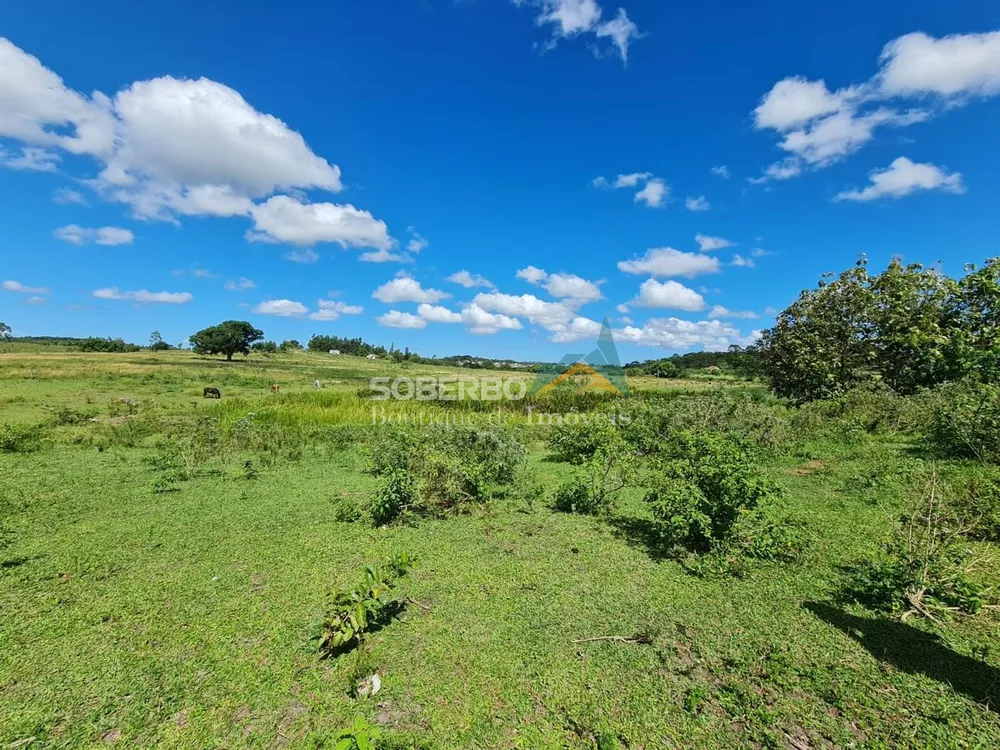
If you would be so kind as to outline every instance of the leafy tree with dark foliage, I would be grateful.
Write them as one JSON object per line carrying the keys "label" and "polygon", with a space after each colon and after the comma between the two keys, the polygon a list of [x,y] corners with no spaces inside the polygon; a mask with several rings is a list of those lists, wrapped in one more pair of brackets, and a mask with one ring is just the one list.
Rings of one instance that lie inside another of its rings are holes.
{"label": "leafy tree with dark foliage", "polygon": [[856,386],[868,383],[882,383],[906,395],[925,387],[969,376],[993,383],[1000,375],[1000,258],[990,258],[982,268],[968,265],[966,277],[955,281],[935,269],[893,260],[881,274],[870,275],[865,257],[836,277],[824,276],[816,289],[803,291],[797,300],[778,316],[775,326],[765,332],[755,349],[758,363],[777,394],[801,401],[835,397]]}
{"label": "leafy tree with dark foliage", "polygon": [[10,326],[0,320],[0,339],[5,339],[10,338],[12,330]]}
{"label": "leafy tree with dark foliage", "polygon": [[227,361],[231,361],[234,354],[249,354],[252,344],[263,338],[263,332],[245,321],[226,321],[217,325],[206,328],[192,335],[189,340],[195,352],[201,354],[226,354]]}

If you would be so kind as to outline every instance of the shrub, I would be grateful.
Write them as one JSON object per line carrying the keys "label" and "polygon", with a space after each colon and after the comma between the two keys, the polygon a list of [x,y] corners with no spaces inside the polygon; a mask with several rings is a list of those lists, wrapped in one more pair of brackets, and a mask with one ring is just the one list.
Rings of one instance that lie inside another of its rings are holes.
{"label": "shrub", "polygon": [[400,427],[378,431],[372,438],[368,452],[371,473],[378,477],[396,477],[390,482],[383,483],[380,493],[371,502],[379,508],[370,515],[372,519],[393,517],[392,508],[411,508],[415,511],[435,515],[465,509],[471,504],[485,502],[504,495],[515,485],[525,461],[526,449],[518,434],[507,427],[493,426],[441,426],[419,431]]}
{"label": "shrub", "polygon": [[984,468],[956,483],[953,495],[953,505],[958,519],[970,538],[985,541],[1000,542],[1000,472]]}
{"label": "shrub", "polygon": [[365,568],[365,585],[361,588],[342,588],[331,593],[327,612],[321,624],[318,636],[319,648],[325,656],[336,656],[362,643],[365,635],[373,626],[382,622],[386,615],[399,608],[400,603],[391,599],[389,595],[398,584],[400,579],[406,576],[413,563],[407,553],[400,553],[392,558],[381,568],[369,566]]}
{"label": "shrub", "polygon": [[581,423],[562,423],[554,428],[549,439],[549,448],[557,460],[579,465],[589,460],[601,446],[621,438],[616,427],[607,419],[596,419]]}
{"label": "shrub", "polygon": [[942,385],[927,395],[931,417],[928,437],[932,445],[941,456],[956,457],[971,457],[992,463],[1000,463],[1000,386],[969,381]]}
{"label": "shrub", "polygon": [[359,715],[355,719],[352,727],[341,732],[335,737],[337,743],[333,745],[333,750],[376,750],[376,740],[381,739],[381,730],[376,726],[369,723],[364,717]]}
{"label": "shrub", "polygon": [[616,432],[611,439],[598,447],[573,478],[558,488],[553,498],[553,508],[558,511],[595,515],[609,510],[617,494],[632,483],[636,469],[635,457],[631,448]]}
{"label": "shrub", "polygon": [[969,551],[964,544],[963,529],[956,516],[944,501],[936,473],[932,470],[921,498],[912,503],[908,513],[901,518],[892,539],[874,556],[856,561],[847,566],[847,577],[841,592],[842,598],[859,602],[873,609],[907,615],[914,612],[930,618],[953,612],[972,614],[980,611],[990,590],[973,577],[974,565],[968,561]]}
{"label": "shrub", "polygon": [[365,513],[373,526],[379,526],[390,523],[398,518],[404,511],[413,506],[417,493],[417,483],[415,477],[406,469],[396,468],[381,476],[380,486],[365,508]]}
{"label": "shrub", "polygon": [[689,434],[683,435],[679,443],[679,458],[668,466],[646,498],[654,517],[661,540],[667,546],[679,545],[693,551],[704,552],[726,545],[733,540],[738,522],[762,503],[778,495],[778,489],[761,475],[753,456],[744,443],[734,438],[710,433]]}
{"label": "shrub", "polygon": [[41,447],[42,429],[39,425],[10,423],[0,425],[0,452],[15,453],[25,453],[37,450]]}

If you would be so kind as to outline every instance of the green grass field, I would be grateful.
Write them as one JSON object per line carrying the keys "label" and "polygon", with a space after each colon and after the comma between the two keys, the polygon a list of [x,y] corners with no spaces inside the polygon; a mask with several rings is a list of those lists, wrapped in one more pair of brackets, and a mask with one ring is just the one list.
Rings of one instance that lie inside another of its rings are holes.
{"label": "green grass field", "polygon": [[[802,522],[811,545],[795,564],[758,562],[742,578],[699,577],[652,546],[641,489],[626,490],[606,519],[553,512],[543,497],[516,497],[459,515],[383,527],[336,520],[338,500],[372,490],[362,445],[371,421],[371,403],[356,395],[372,375],[472,375],[440,368],[299,353],[230,364],[185,353],[89,354],[41,351],[0,353],[0,423],[45,425],[38,449],[0,454],[0,747],[333,747],[336,734],[361,714],[384,731],[380,747],[433,748],[1000,748],[1000,620],[995,612],[936,621],[895,618],[832,602],[845,563],[873,551],[889,536],[906,490],[879,467],[917,462],[912,441],[876,436],[854,442],[818,439],[767,454],[766,474],[784,488],[780,511]],[[400,589],[410,603],[358,651],[323,660],[308,636],[331,588],[356,580],[360,568],[406,549],[418,561]],[[248,414],[294,431],[294,438],[181,480],[164,479],[163,442],[181,440],[199,416],[215,416],[230,427]],[[530,473],[547,492],[571,469],[550,457],[541,431],[528,431]],[[668,388],[683,392],[730,386],[700,382],[635,380],[633,391]],[[383,689],[369,699],[354,696],[355,681],[377,670]],[[649,644],[586,639],[639,633],[650,635]],[[392,413],[413,414],[426,407],[401,401],[386,406]],[[202,399],[202,387],[220,387],[220,402]]]}

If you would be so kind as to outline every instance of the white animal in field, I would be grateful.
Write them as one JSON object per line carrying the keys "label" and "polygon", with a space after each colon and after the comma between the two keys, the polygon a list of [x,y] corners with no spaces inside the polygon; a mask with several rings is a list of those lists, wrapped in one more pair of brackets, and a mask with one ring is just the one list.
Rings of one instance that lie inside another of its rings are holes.
{"label": "white animal in field", "polygon": [[322,387],[321,381],[317,378],[314,382],[314,388],[317,390],[321,389]]}
{"label": "white animal in field", "polygon": [[339,355],[341,354],[340,350],[334,349],[329,350],[329,355]]}
{"label": "white animal in field", "polygon": [[367,354],[366,359],[370,360],[374,360],[378,359],[377,355],[373,354]]}

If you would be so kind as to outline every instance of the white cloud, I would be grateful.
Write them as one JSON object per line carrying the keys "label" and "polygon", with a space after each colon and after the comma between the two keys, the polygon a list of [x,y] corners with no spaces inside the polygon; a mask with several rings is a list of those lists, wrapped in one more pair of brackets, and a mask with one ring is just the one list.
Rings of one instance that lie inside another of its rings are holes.
{"label": "white cloud", "polygon": [[719,165],[711,168],[711,173],[727,180],[730,176],[730,172],[729,168],[725,165]]}
{"label": "white cloud", "polygon": [[188,292],[151,292],[147,290],[127,291],[121,291],[116,287],[95,290],[92,294],[94,298],[109,300],[129,301],[141,304],[151,303],[182,304],[190,302],[194,297]]}
{"label": "white cloud", "polygon": [[833,200],[868,201],[886,197],[891,198],[899,198],[920,190],[939,190],[951,193],[963,193],[962,175],[958,172],[948,173],[931,163],[915,163],[905,157],[899,157],[893,161],[888,168],[871,172],[870,179],[872,184],[862,190],[852,190],[839,193]]}
{"label": "white cloud", "polygon": [[645,187],[636,193],[634,197],[634,202],[643,202],[649,207],[660,207],[668,195],[669,189],[665,182],[658,178],[653,178],[646,183]]}
{"label": "white cloud", "polygon": [[889,42],[882,51],[880,58],[882,66],[878,79],[882,92],[887,95],[896,96],[935,94],[946,97],[967,96],[990,96],[1000,93],[1000,30],[987,33],[958,34],[935,39],[922,32],[911,33]]}
{"label": "white cloud", "polygon": [[319,254],[311,248],[307,248],[300,251],[289,251],[283,255],[284,258],[293,262],[302,263],[313,263],[319,261]]}
{"label": "white cloud", "polygon": [[464,308],[461,314],[462,320],[466,325],[468,332],[477,335],[491,335],[503,330],[520,330],[522,326],[521,322],[515,318],[502,314],[492,314],[474,303]]}
{"label": "white cloud", "polygon": [[242,291],[255,288],[256,284],[250,279],[245,277],[241,277],[234,280],[225,281],[224,288],[229,291]]}
{"label": "white cloud", "polygon": [[697,311],[703,309],[705,305],[704,298],[697,292],[671,279],[662,283],[650,278],[641,285],[639,295],[633,303],[638,306],[656,308],[672,308],[690,311]]}
{"label": "white cloud", "polygon": [[685,201],[685,207],[689,210],[695,212],[702,212],[710,210],[711,206],[710,202],[706,198],[705,196],[700,196],[696,197],[687,197]]}
{"label": "white cloud", "polygon": [[521,269],[516,272],[516,277],[526,281],[531,284],[535,285],[545,280],[549,276],[545,270],[530,265],[525,268]]}
{"label": "white cloud", "polygon": [[110,102],[103,94],[95,93],[91,99],[69,89],[57,75],[43,66],[38,59],[26,53],[6,39],[0,37],[0,135],[38,146],[60,148],[75,154],[108,155],[114,146],[114,120],[110,112]]}
{"label": "white cloud", "polygon": [[904,127],[930,119],[934,111],[922,109],[896,109],[878,103],[903,98],[938,97],[947,107],[963,103],[972,96],[986,97],[1000,94],[1000,31],[978,34],[960,34],[936,39],[922,32],[911,33],[888,42],[880,55],[880,71],[865,83],[830,91],[823,80],[809,80],[800,76],[782,79],[764,96],[753,114],[757,129],[772,129],[783,136],[779,146],[793,156],[771,165],[761,177],[751,180],[757,183],[797,176],[807,167],[821,168],[841,160],[873,139],[876,129],[884,127]]}
{"label": "white cloud", "polygon": [[430,322],[443,323],[462,323],[462,315],[442,306],[437,306],[424,303],[418,306],[417,312],[420,317]]}
{"label": "white cloud", "polygon": [[637,187],[640,183],[645,181],[652,177],[652,173],[648,172],[641,173],[619,174],[612,185],[616,189]]}
{"label": "white cloud", "polygon": [[309,319],[317,321],[330,321],[338,319],[341,315],[357,315],[363,313],[363,307],[359,305],[353,305],[340,301],[334,300],[322,299],[318,301],[318,310],[309,314]]}
{"label": "white cloud", "polygon": [[717,258],[700,254],[683,252],[670,247],[649,249],[642,258],[618,262],[619,271],[632,274],[667,277],[680,276],[691,278],[701,274],[714,273],[720,271],[720,264]]}
{"label": "white cloud", "polygon": [[407,231],[411,234],[411,238],[407,244],[407,250],[414,254],[418,254],[429,246],[429,241],[416,231],[414,227],[410,226]]}
{"label": "white cloud", "polygon": [[394,244],[383,221],[374,219],[369,212],[360,210],[349,204],[343,205],[328,203],[305,203],[288,196],[280,195],[271,198],[251,210],[255,228],[246,237],[252,241],[283,243],[305,246],[310,246],[320,242],[332,242],[344,247],[367,247],[389,250]]}
{"label": "white cloud", "polygon": [[57,165],[61,158],[58,154],[47,149],[32,147],[23,147],[20,156],[9,155],[0,147],[0,165],[16,170],[48,172],[57,172]]}
{"label": "white cloud", "polygon": [[89,204],[84,195],[77,191],[66,188],[58,188],[53,194],[53,202],[65,205],[72,204],[85,206]]}
{"label": "white cloud", "polygon": [[400,302],[434,303],[447,298],[452,295],[436,289],[423,289],[418,281],[408,276],[400,276],[380,286],[373,292],[372,297],[388,304]]}
{"label": "white cloud", "polygon": [[477,294],[472,303],[484,310],[496,312],[513,317],[526,317],[531,323],[536,323],[549,330],[554,330],[568,324],[575,314],[572,300],[557,302],[547,302],[529,294],[517,296],[495,292]]}
{"label": "white cloud", "polygon": [[733,311],[721,305],[714,305],[706,316],[710,319],[730,318],[739,319],[755,319],[760,318],[758,314],[752,311]]}
{"label": "white cloud", "polygon": [[286,299],[277,299],[262,302],[253,308],[253,312],[257,314],[278,316],[281,317],[303,317],[309,312],[307,307],[299,302]]}
{"label": "white cloud", "polygon": [[[601,22],[602,11],[596,0],[513,0],[516,6],[531,5],[539,7],[540,11],[535,23],[540,26],[550,24],[554,26],[553,38],[544,48],[551,49],[560,38],[567,38],[586,33],[592,33],[599,39],[608,39],[623,63],[627,61],[628,48],[632,40],[641,38],[643,35],[629,18],[625,10],[620,8],[613,19]],[[599,57],[604,54],[600,49],[595,48],[594,52]]]}
{"label": "white cloud", "polygon": [[24,304],[34,305],[37,304],[43,304],[47,302],[47,298],[40,296],[32,296],[26,297],[23,301]]}
{"label": "white cloud", "polygon": [[701,252],[709,252],[720,249],[731,247],[735,244],[724,237],[710,236],[699,233],[694,236]]}
{"label": "white cloud", "polygon": [[628,314],[630,310],[626,304],[618,304],[616,307],[617,312],[624,314]]}
{"label": "white cloud", "polygon": [[756,258],[764,257],[773,253],[762,248],[757,247],[751,250],[751,257]]}
{"label": "white cloud", "polygon": [[652,346],[681,351],[696,350],[723,351],[733,344],[746,345],[752,343],[760,334],[755,331],[745,338],[736,327],[718,320],[693,322],[672,317],[649,319],[641,328],[630,326],[614,332],[616,341],[632,343],[642,346]]}
{"label": "white cloud", "polygon": [[849,92],[830,92],[823,80],[812,81],[800,76],[781,79],[764,97],[753,112],[757,129],[770,128],[780,131],[787,131],[801,126],[822,116],[838,112],[844,107]]}
{"label": "white cloud", "polygon": [[423,318],[412,314],[395,310],[392,310],[380,316],[376,317],[376,321],[382,326],[391,328],[420,329],[426,327],[427,323]]}
{"label": "white cloud", "polygon": [[303,136],[272,115],[258,111],[232,88],[205,78],[192,80],[164,77],[132,83],[111,98],[97,91],[89,97],[67,88],[56,74],[7,40],[0,38],[0,136],[18,141],[26,147],[20,158],[2,160],[15,167],[53,170],[58,150],[92,156],[101,167],[97,177],[83,182],[107,200],[128,205],[136,218],[173,221],[184,215],[247,216],[256,222],[251,239],[307,245],[322,241],[387,250],[391,244],[384,224],[354,206],[325,203],[307,204],[283,194],[315,189],[337,192],[342,189],[340,169],[312,151]]}
{"label": "white cloud", "polygon": [[131,244],[134,240],[134,233],[130,230],[118,227],[84,228],[74,224],[70,224],[53,230],[53,237],[80,246],[87,244],[92,241],[99,245],[112,246]]}
{"label": "white cloud", "polygon": [[39,287],[32,287],[24,285],[18,281],[10,280],[5,280],[0,287],[5,291],[27,294],[34,295],[50,294],[50,289]]}
{"label": "white cloud", "polygon": [[756,264],[751,258],[745,257],[739,254],[734,254],[731,263],[735,267],[754,268]]}
{"label": "white cloud", "polygon": [[204,268],[196,268],[191,271],[191,275],[198,278],[213,278],[217,275]]}
{"label": "white cloud", "polygon": [[543,286],[553,297],[570,298],[581,301],[593,301],[603,298],[599,287],[602,281],[593,282],[572,274],[556,273],[548,276]]}
{"label": "white cloud", "polygon": [[599,336],[602,327],[600,323],[586,317],[576,316],[568,323],[566,327],[555,332],[550,338],[551,341],[559,343],[566,343],[579,340],[588,339],[595,339]]}
{"label": "white cloud", "polygon": [[494,284],[479,274],[472,274],[466,270],[461,270],[446,278],[447,280],[460,285],[466,288],[482,287],[493,288]]}
{"label": "white cloud", "polygon": [[398,253],[385,249],[380,249],[375,251],[368,251],[359,255],[358,260],[364,262],[382,263],[384,262],[413,263],[412,257],[405,253]]}

